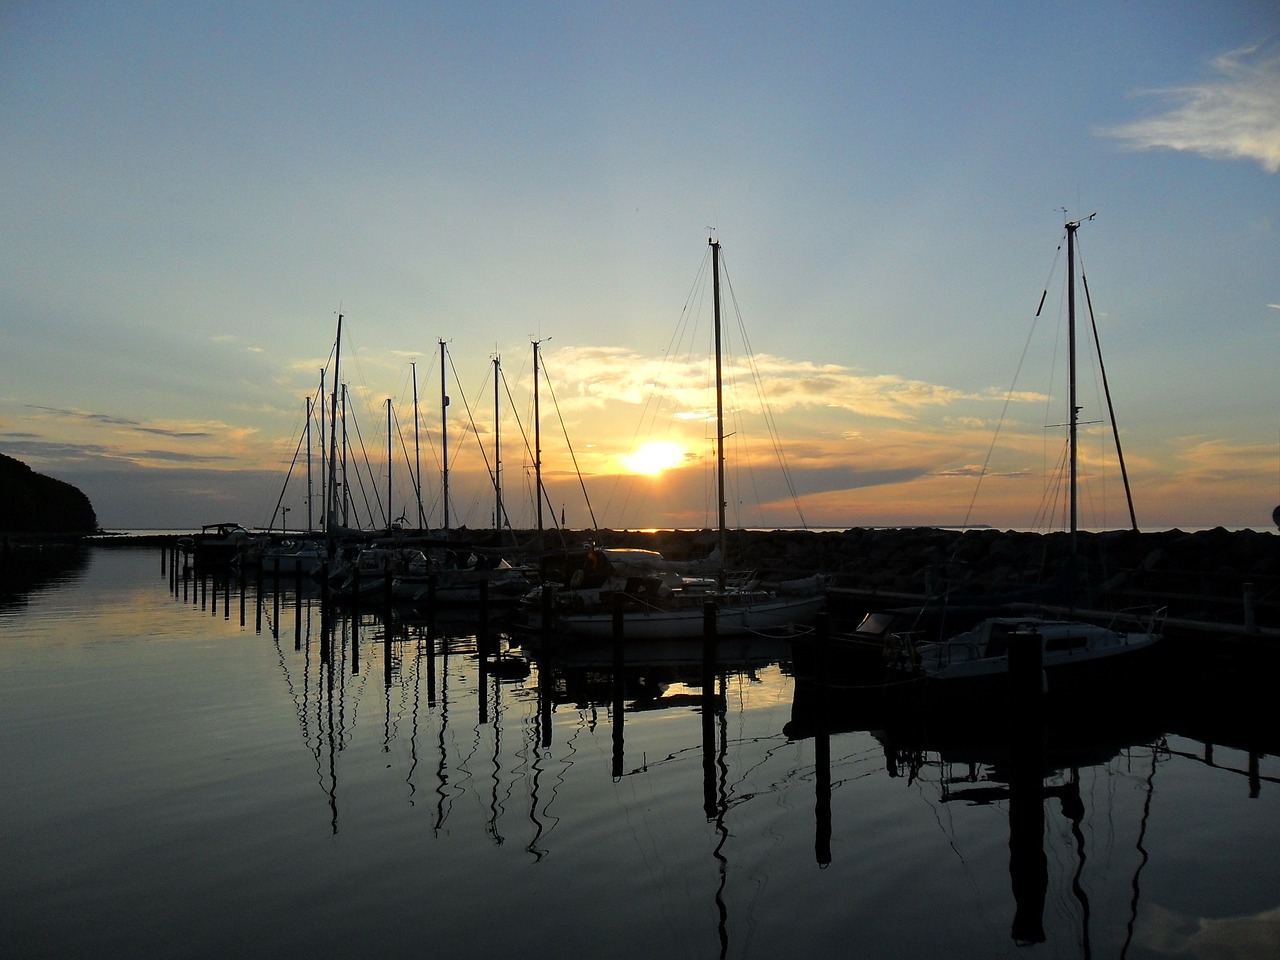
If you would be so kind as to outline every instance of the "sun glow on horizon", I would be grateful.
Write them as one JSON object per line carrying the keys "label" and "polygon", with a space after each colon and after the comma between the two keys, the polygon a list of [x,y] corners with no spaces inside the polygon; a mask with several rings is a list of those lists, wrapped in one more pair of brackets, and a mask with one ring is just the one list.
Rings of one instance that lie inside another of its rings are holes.
{"label": "sun glow on horizon", "polygon": [[685,450],[677,443],[665,440],[648,441],[632,453],[621,456],[621,460],[625,468],[632,473],[655,476],[680,464],[685,458]]}

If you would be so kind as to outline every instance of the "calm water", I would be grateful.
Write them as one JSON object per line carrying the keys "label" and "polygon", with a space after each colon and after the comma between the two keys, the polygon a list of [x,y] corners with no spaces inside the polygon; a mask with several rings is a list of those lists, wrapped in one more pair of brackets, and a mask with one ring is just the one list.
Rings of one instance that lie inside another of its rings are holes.
{"label": "calm water", "polygon": [[991,731],[937,731],[949,740],[909,741],[864,730],[835,704],[830,736],[813,737],[807,686],[791,677],[785,645],[724,643],[710,695],[702,683],[698,648],[656,651],[614,685],[609,651],[578,651],[570,662],[510,664],[499,677],[477,656],[476,623],[440,625],[450,638],[431,640],[423,623],[397,623],[391,643],[377,618],[336,617],[329,645],[317,598],[284,593],[171,591],[157,551],[95,549],[80,566],[0,607],[1,955],[17,957],[407,956],[634,957],[1280,957],[1280,766],[1256,728],[1220,711],[1075,743],[1049,742],[1049,769],[990,750]]}

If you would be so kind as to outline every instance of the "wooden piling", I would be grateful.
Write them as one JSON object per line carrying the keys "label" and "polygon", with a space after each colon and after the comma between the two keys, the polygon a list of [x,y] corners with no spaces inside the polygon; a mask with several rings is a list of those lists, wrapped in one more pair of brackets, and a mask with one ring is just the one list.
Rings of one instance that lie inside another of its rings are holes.
{"label": "wooden piling", "polygon": [[1038,723],[1041,717],[1046,684],[1043,667],[1043,644],[1039,631],[1031,628],[1016,632],[1010,638],[1008,652],[1008,672],[1011,718],[1015,724]]}

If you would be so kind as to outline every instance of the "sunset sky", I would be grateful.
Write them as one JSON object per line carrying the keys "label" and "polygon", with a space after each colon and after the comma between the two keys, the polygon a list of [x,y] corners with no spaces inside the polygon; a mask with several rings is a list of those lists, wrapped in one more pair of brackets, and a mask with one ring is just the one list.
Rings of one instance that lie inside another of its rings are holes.
{"label": "sunset sky", "polygon": [[[229,519],[253,526],[306,524],[305,446],[286,486],[306,417],[343,313],[342,380],[349,386],[351,457],[371,460],[361,496],[385,500],[388,397],[396,421],[391,516],[417,517],[407,463],[413,459],[413,367],[418,379],[424,511],[441,524],[440,340],[447,344],[451,524],[492,526],[493,357],[499,354],[503,489],[512,524],[532,527],[532,341],[541,343],[541,443],[550,510],[576,528],[714,525],[708,237],[723,245],[729,522],[739,526],[990,525],[1031,530],[1058,525],[1063,502],[1049,478],[1061,454],[1067,415],[1063,222],[1080,219],[1079,246],[1141,528],[1269,526],[1280,484],[1280,17],[1275,0],[1143,3],[350,4],[8,3],[0,11],[0,303],[0,452],[86,490],[105,528],[187,528]],[[1082,525],[1097,528],[1129,525],[1081,289]]]}

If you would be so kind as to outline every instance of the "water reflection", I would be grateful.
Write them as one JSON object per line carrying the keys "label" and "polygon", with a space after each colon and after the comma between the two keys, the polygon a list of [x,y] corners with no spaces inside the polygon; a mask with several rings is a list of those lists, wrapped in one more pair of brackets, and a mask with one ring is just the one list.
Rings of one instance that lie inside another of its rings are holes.
{"label": "water reflection", "polygon": [[[810,952],[835,955],[863,939],[872,955],[912,955],[952,933],[955,956],[989,956],[1013,944],[1047,944],[1063,955],[1192,952],[1277,926],[1266,905],[1231,923],[1195,897],[1183,896],[1168,864],[1187,840],[1181,821],[1203,816],[1204,802],[1175,817],[1180,793],[1194,773],[1228,778],[1242,803],[1275,795],[1274,740],[1256,689],[1202,686],[1194,698],[1177,688],[1139,710],[1099,702],[1079,716],[998,723],[887,714],[866,691],[791,676],[789,646],[773,639],[529,648],[503,631],[500,615],[371,604],[365,609],[327,603],[312,584],[235,576],[172,582],[174,600],[220,622],[237,616],[244,630],[268,638],[326,812],[328,836],[366,832],[373,809],[385,821],[412,812],[391,842],[413,844],[416,830],[442,844],[463,834],[502,861],[474,852],[496,876],[453,875],[456,883],[523,888],[530,866],[570,883],[584,899],[600,887],[612,910],[662,913],[687,890],[685,938],[720,956],[784,955],[795,946],[778,914],[801,916],[823,933]],[[638,850],[656,880],[609,874]],[[982,939],[978,916],[999,916],[999,942]],[[1258,897],[1278,897],[1264,877]],[[590,917],[564,919],[580,930]]]}
{"label": "water reflection", "polygon": [[79,544],[51,544],[11,543],[8,537],[4,537],[0,552],[0,612],[26,605],[33,594],[73,582],[82,577],[90,559],[90,550]]}
{"label": "water reflection", "polygon": [[[1217,671],[1210,682],[1204,672],[1170,671],[1165,685],[1139,702],[1092,702],[1071,716],[1018,715],[995,718],[985,709],[979,718],[888,710],[873,688],[853,682],[832,685],[807,677],[797,679],[787,735],[815,741],[815,847],[819,864],[830,864],[831,806],[830,738],[834,735],[865,731],[882,746],[887,776],[932,791],[936,804],[1003,809],[1007,816],[1009,886],[1013,907],[1008,933],[1016,945],[1042,944],[1052,939],[1046,932],[1046,901],[1061,909],[1069,901],[1076,926],[1071,935],[1086,958],[1093,954],[1095,905],[1090,891],[1120,878],[1089,876],[1091,852],[1100,842],[1098,822],[1104,823],[1108,840],[1119,841],[1117,782],[1124,779],[1141,802],[1130,840],[1127,911],[1117,955],[1124,957],[1136,946],[1161,952],[1175,942],[1188,956],[1213,955],[1231,940],[1226,930],[1241,929],[1243,942],[1273,950],[1280,942],[1274,911],[1265,912],[1260,938],[1256,918],[1241,918],[1237,925],[1194,923],[1142,903],[1143,875],[1153,855],[1146,845],[1159,771],[1175,760],[1191,761],[1240,778],[1254,801],[1265,785],[1280,785],[1275,772],[1263,773],[1263,761],[1276,755],[1275,727],[1261,716],[1258,674],[1241,669]],[[1050,890],[1050,859],[1059,867],[1061,889]],[[1215,754],[1224,747],[1244,762],[1219,762]],[[1111,783],[1104,795],[1097,794],[1097,783]],[[1199,751],[1175,746],[1199,741]],[[1143,938],[1140,916],[1150,916]],[[1195,675],[1194,697],[1185,679]],[[1055,845],[1058,837],[1070,837],[1069,845]],[[1200,954],[1198,942],[1213,944]],[[1231,950],[1226,955],[1259,955]]]}

